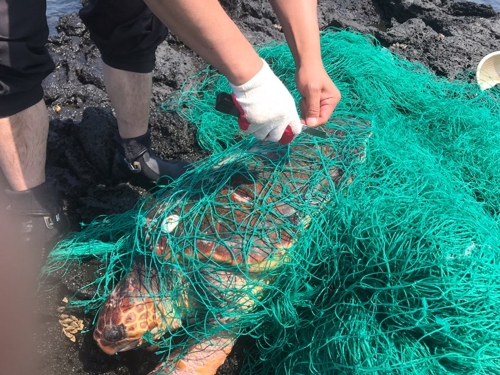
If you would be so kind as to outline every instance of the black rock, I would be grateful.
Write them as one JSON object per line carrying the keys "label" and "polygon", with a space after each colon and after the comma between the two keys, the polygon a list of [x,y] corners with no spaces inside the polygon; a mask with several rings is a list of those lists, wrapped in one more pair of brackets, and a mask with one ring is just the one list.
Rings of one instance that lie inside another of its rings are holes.
{"label": "black rock", "polygon": [[[47,174],[59,180],[59,189],[74,229],[78,230],[80,222],[88,223],[99,215],[127,212],[144,192],[141,188],[122,182],[112,164],[114,149],[112,138],[116,131],[116,122],[104,87],[99,51],[89,39],[89,34],[76,14],[63,16],[57,28],[59,34],[52,37],[47,45],[56,65],[56,70],[44,81],[45,97],[51,121],[48,145]],[[437,74],[451,78],[460,71],[475,68],[483,56],[498,49],[500,37],[500,17],[490,6],[447,0],[329,0],[318,2],[319,25],[322,29],[329,26],[345,28],[374,35],[382,45],[412,61],[423,63]],[[153,93],[150,122],[153,148],[161,157],[194,161],[207,155],[197,146],[195,129],[174,114],[165,112],[158,107],[182,86],[183,81],[201,69],[206,64],[174,35],[170,35],[158,50],[153,80]],[[154,364],[144,354],[132,353],[111,357],[102,354],[91,339],[91,332],[74,345],[62,335],[56,319],[47,319],[42,326],[50,342],[42,351],[44,358],[41,374],[62,375],[74,373],[146,375]],[[221,0],[221,4],[252,43],[261,43],[273,40],[283,41],[285,36],[267,0]],[[218,374],[236,375],[239,371],[244,350],[254,345],[252,341],[240,340],[231,358]],[[66,276],[58,286],[68,291],[75,292],[88,282],[89,266]],[[45,308],[56,309],[60,299],[48,297]],[[78,291],[79,298],[89,298],[88,294]]]}

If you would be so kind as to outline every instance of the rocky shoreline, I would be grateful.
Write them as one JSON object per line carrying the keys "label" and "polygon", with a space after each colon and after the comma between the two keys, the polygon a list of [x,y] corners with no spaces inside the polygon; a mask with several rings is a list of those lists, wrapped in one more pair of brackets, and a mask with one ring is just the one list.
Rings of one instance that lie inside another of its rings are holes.
{"label": "rocky shoreline", "polygon": [[[48,46],[56,64],[56,70],[44,82],[45,98],[51,121],[48,148],[47,175],[59,180],[59,189],[74,230],[78,229],[81,222],[88,223],[97,216],[123,212],[133,207],[143,189],[124,182],[113,164],[114,147],[113,138],[117,128],[104,87],[98,51],[89,39],[88,33],[76,14],[62,16],[57,29],[58,35],[51,37]],[[412,61],[422,63],[438,75],[451,78],[465,70],[474,70],[483,56],[498,49],[500,34],[500,15],[489,6],[448,0],[324,0],[319,2],[320,28],[332,27],[345,28],[373,35],[384,46]],[[43,343],[39,346],[43,361],[42,373],[47,375],[88,374],[144,375],[154,365],[155,355],[144,351],[138,351],[109,357],[102,353],[92,341],[91,334],[78,334],[75,344],[63,335],[58,320],[64,304],[62,298],[70,296],[92,276],[92,264],[83,266],[59,280],[53,279],[49,291],[43,292],[43,303],[40,308]],[[185,79],[199,71],[205,65],[202,60],[172,35],[159,47],[154,77],[152,112],[150,123],[154,148],[161,157],[195,161],[207,154],[197,146],[195,130],[175,115],[159,109],[159,105],[180,88]],[[222,4],[253,44],[284,39],[276,18],[267,2],[255,0],[221,0]],[[252,344],[242,339],[227,364],[220,370],[219,374],[238,374],[241,363],[242,350]],[[92,318],[79,312],[71,312],[84,320],[85,329],[91,329]]]}

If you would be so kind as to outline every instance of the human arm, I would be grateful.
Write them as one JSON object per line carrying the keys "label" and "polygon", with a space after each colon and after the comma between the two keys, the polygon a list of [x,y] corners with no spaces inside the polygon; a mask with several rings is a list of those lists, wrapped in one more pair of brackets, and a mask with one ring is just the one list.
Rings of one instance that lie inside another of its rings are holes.
{"label": "human arm", "polygon": [[296,109],[294,99],[283,84],[256,52],[234,23],[227,15],[217,0],[144,0],[150,8],[159,17],[162,22],[188,46],[227,77],[233,90],[233,100],[240,111],[239,124],[241,129],[261,140],[278,141],[282,143],[289,143],[303,129]]}
{"label": "human arm", "polygon": [[230,82],[236,85],[240,85],[250,80],[262,67],[262,62],[252,46],[225,12],[217,0],[145,0],[146,4],[175,35],[194,51],[228,78]]}
{"label": "human arm", "polygon": [[279,20],[296,64],[296,83],[302,98],[300,105],[302,116],[306,121],[307,125],[313,127],[325,124],[341,98],[340,93],[326,72],[324,68],[321,56],[318,21],[317,16],[317,0],[269,0]]}

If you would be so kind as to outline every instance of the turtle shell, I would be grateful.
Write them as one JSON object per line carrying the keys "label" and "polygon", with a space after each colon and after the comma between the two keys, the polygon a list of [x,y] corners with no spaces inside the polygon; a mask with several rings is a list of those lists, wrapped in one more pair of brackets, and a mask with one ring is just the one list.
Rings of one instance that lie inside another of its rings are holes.
{"label": "turtle shell", "polygon": [[[331,200],[331,191],[352,180],[352,176],[344,174],[342,167],[364,156],[364,145],[348,150],[349,158],[335,147],[346,134],[329,128],[330,138],[323,140],[306,135],[296,144],[286,147],[263,142],[239,154],[237,150],[221,161],[200,181],[182,187],[169,197],[160,197],[148,212],[144,232],[150,249],[160,256],[169,257],[174,253],[180,259],[197,259],[240,268],[253,273],[276,268],[287,261],[288,251],[296,242],[303,231],[307,229],[312,216]],[[171,197],[189,194],[189,198],[176,200]],[[337,159],[339,163],[324,163],[323,160]],[[358,127],[360,132],[367,132],[367,125]],[[324,165],[333,165],[326,170]],[[171,248],[182,249],[173,252]],[[334,137],[338,142],[331,142]]]}

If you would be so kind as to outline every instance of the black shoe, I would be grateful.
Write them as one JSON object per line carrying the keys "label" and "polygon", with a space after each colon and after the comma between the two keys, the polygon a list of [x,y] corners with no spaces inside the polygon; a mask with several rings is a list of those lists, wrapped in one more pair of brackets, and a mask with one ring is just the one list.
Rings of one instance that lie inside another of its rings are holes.
{"label": "black shoe", "polygon": [[180,160],[162,160],[151,148],[150,130],[146,134],[140,137],[128,139],[123,139],[118,136],[114,137],[118,146],[115,155],[115,161],[120,168],[129,179],[143,186],[150,187],[155,185],[160,178],[166,177],[171,180],[177,179],[189,169],[190,163]]}
{"label": "black shoe", "polygon": [[13,220],[16,220],[16,225],[19,229],[19,236],[24,245],[30,248],[36,248],[41,250],[41,261],[44,262],[48,254],[56,244],[69,230],[69,223],[67,218],[59,205],[58,194],[55,180],[50,180],[34,188],[27,190],[18,192],[7,189],[6,194],[8,202],[7,213],[12,215]]}

